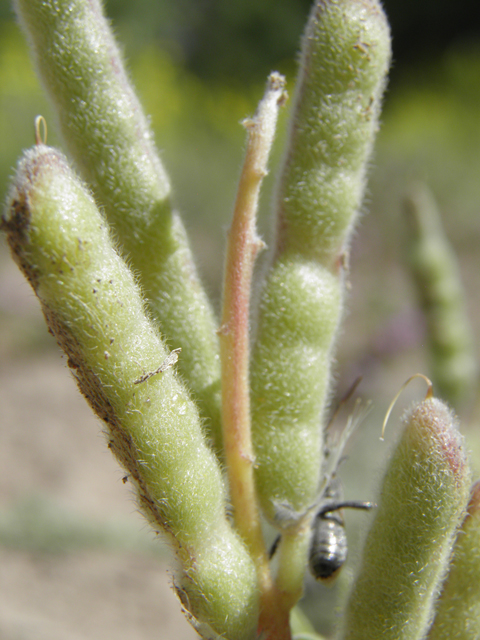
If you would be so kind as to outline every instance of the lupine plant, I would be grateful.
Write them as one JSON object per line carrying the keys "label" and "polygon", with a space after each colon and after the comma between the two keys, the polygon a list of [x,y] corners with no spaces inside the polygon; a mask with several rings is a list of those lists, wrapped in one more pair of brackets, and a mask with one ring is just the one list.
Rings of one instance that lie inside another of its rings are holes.
{"label": "lupine plant", "polygon": [[[107,443],[135,487],[139,506],[152,527],[169,541],[177,565],[172,583],[187,617],[203,638],[283,640],[321,637],[301,629],[294,607],[301,598],[315,515],[327,498],[341,452],[325,447],[325,427],[336,338],[343,313],[350,239],[360,208],[390,60],[390,29],[378,0],[315,0],[306,26],[285,154],[279,173],[273,207],[275,237],[259,289],[257,308],[250,308],[255,258],[264,245],[256,233],[256,211],[279,111],[287,98],[284,77],[272,72],[255,115],[244,121],[248,139],[226,250],[222,314],[218,323],[197,275],[182,220],[173,207],[169,180],[157,153],[148,124],[132,88],[99,0],[15,0],[15,9],[29,41],[37,70],[56,110],[59,125],[70,159],[47,145],[40,118],[37,122],[35,145],[23,154],[9,192],[2,224],[14,258],[38,296],[49,330],[67,355],[68,364],[82,394],[103,422]],[[480,638],[479,484],[472,489],[469,469],[456,418],[445,403],[429,394],[404,417],[403,433],[386,472],[361,565],[338,630],[339,638],[370,640]],[[266,544],[265,527],[275,530],[275,552]]]}

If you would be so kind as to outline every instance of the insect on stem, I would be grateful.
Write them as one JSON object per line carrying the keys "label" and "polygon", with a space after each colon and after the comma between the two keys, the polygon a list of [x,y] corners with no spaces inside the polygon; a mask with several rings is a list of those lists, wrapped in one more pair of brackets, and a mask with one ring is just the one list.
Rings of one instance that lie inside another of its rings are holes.
{"label": "insect on stem", "polygon": [[309,568],[311,573],[316,580],[330,581],[335,578],[347,559],[348,547],[346,531],[341,509],[346,508],[369,510],[376,506],[373,502],[347,501],[342,500],[342,488],[339,480],[335,477],[325,491],[326,502],[318,509],[312,524],[312,534],[309,553]]}

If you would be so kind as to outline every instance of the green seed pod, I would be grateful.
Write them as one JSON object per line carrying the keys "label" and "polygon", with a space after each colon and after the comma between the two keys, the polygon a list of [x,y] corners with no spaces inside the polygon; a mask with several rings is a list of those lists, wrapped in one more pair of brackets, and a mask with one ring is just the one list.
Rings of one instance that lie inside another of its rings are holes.
{"label": "green seed pod", "polygon": [[362,565],[347,604],[343,640],[418,640],[424,637],[432,619],[435,600],[446,572],[451,551],[457,530],[464,516],[469,494],[470,476],[462,441],[455,418],[446,405],[439,400],[431,398],[419,403],[406,415],[404,432],[393,455],[384,479],[374,521],[365,543]]}
{"label": "green seed pod", "polygon": [[409,264],[427,320],[430,349],[432,375],[440,396],[457,406],[471,395],[475,388],[478,376],[478,372],[471,326],[467,316],[465,294],[462,284],[456,257],[443,229],[439,213],[432,195],[424,185],[419,184],[412,188],[405,202],[405,210],[409,232],[407,250]]}
{"label": "green seed pod", "polygon": [[151,310],[170,348],[183,348],[179,368],[196,399],[217,447],[221,448],[220,404],[220,371],[219,350],[214,314],[197,276],[183,225],[178,215],[171,210],[169,181],[155,149],[152,133],[124,69],[119,51],[98,0],[14,0],[15,8],[29,39],[39,74],[56,110],[63,137],[85,180],[91,184],[121,245],[122,251],[137,274]]}
{"label": "green seed pod", "polygon": [[321,266],[307,262],[279,260],[271,273],[261,301],[261,331],[255,349],[251,376],[253,441],[257,465],[256,470],[257,486],[264,510],[273,522],[283,525],[278,519],[278,510],[281,505],[288,505],[296,512],[303,512],[313,504],[317,496],[323,447],[320,425],[328,383],[332,352],[332,337],[339,326],[341,287],[337,277]]}
{"label": "green seed pod", "polygon": [[289,141],[277,195],[277,254],[293,253],[320,262],[333,270],[355,223],[364,191],[367,166],[377,129],[382,97],[390,60],[390,37],[388,24],[380,4],[375,0],[316,0],[304,36],[299,77],[297,81]]}
{"label": "green seed pod", "polygon": [[460,529],[456,540],[449,572],[436,607],[436,613],[433,625],[428,636],[428,640],[478,640],[480,636],[480,480],[472,486],[471,494],[466,516]]}
{"label": "green seed pod", "polygon": [[227,522],[223,477],[220,467],[204,439],[196,406],[170,366],[174,361],[145,312],[139,289],[130,271],[114,248],[105,222],[85,188],[73,174],[61,154],[45,145],[39,145],[25,153],[9,195],[8,208],[2,222],[14,257],[38,296],[49,328],[67,355],[69,365],[81,391],[104,424],[109,446],[127,472],[137,490],[139,506],[155,528],[164,530],[175,548],[182,568],[175,582],[193,616],[210,625],[217,633],[229,638],[248,639],[254,634],[258,612],[256,575],[253,563],[243,543]]}
{"label": "green seed pod", "polygon": [[[251,369],[253,442],[256,456],[256,474],[259,497],[267,517],[279,526],[291,526],[314,503],[319,490],[323,441],[321,425],[329,389],[333,346],[342,312],[344,255],[363,193],[366,168],[378,122],[381,99],[390,58],[389,29],[383,12],[377,0],[316,0],[304,36],[300,73],[297,85],[288,147],[276,196],[277,233],[274,262],[261,295],[257,333]],[[280,513],[291,513],[291,518],[281,517]]]}

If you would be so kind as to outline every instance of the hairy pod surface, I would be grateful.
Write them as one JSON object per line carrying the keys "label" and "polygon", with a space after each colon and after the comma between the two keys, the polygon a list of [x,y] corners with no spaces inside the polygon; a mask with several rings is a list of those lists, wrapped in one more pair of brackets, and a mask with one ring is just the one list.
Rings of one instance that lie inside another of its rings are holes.
{"label": "hairy pod surface", "polygon": [[455,418],[449,408],[438,399],[428,399],[416,405],[406,416],[404,432],[394,453],[384,479],[374,521],[366,540],[360,570],[348,602],[345,617],[343,640],[416,640],[424,637],[432,620],[434,603],[447,569],[450,554],[457,530],[464,516],[469,494],[470,476],[462,441]]}
{"label": "hairy pod surface", "polygon": [[171,210],[169,181],[157,153],[150,128],[125,71],[119,51],[98,0],[14,0],[15,7],[30,42],[39,74],[56,110],[63,137],[85,180],[91,184],[116,234],[123,252],[138,275],[152,313],[171,349],[182,347],[183,354],[178,366],[195,397],[218,450],[221,445],[220,404],[220,359],[214,314],[197,276],[184,227],[178,215]]}
{"label": "hairy pod surface", "polygon": [[256,473],[257,485],[265,512],[274,522],[277,517],[277,505],[289,505],[297,512],[302,512],[313,504],[317,495],[320,478],[320,464],[323,448],[320,424],[327,388],[332,352],[331,341],[340,320],[341,288],[337,277],[321,266],[298,260],[278,262],[270,274],[261,302],[261,332],[255,348],[251,376],[253,441],[257,464]]}
{"label": "hairy pod surface", "polygon": [[113,246],[106,224],[86,189],[73,174],[60,153],[44,145],[39,145],[25,153],[10,192],[8,209],[2,221],[14,257],[38,296],[49,328],[68,356],[68,364],[82,393],[104,423],[109,446],[127,472],[137,490],[139,506],[155,528],[167,532],[182,565],[177,586],[192,614],[229,638],[248,639],[254,632],[258,613],[256,577],[253,563],[244,546],[227,521],[223,479],[218,463],[205,442],[197,409],[171,368],[146,378],[144,373],[156,371],[165,359],[168,352],[156,329],[146,315],[139,289],[131,273]]}
{"label": "hairy pod surface", "polygon": [[477,640],[480,636],[480,481],[476,481],[472,488],[466,516],[458,533],[448,574],[437,602],[434,623],[428,635],[428,640]]}
{"label": "hairy pod surface", "polygon": [[315,502],[320,484],[323,441],[321,426],[329,387],[334,341],[342,314],[344,255],[363,193],[367,163],[377,127],[381,99],[390,58],[390,43],[388,25],[379,3],[373,0],[319,0],[314,3],[304,38],[300,74],[298,78],[288,145],[275,202],[277,234],[273,265],[268,273],[260,301],[257,334],[251,369],[253,440],[257,466],[256,474],[259,496],[267,517],[281,527],[279,507],[287,506],[298,517]]}
{"label": "hairy pod surface", "polygon": [[363,195],[367,165],[373,146],[390,59],[390,39],[388,23],[379,2],[375,0],[318,0],[314,4],[304,36],[299,77],[297,81],[289,142],[277,194],[277,253],[295,253],[333,268],[354,224]]}

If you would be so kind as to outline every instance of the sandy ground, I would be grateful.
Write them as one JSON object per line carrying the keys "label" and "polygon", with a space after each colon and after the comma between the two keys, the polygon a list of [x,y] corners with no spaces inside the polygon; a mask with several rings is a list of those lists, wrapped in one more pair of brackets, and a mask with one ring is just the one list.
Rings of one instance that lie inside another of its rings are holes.
{"label": "sandy ground", "polygon": [[133,554],[100,553],[94,551],[57,556],[45,556],[22,552],[2,550],[0,554],[0,637],[4,640],[107,640],[165,639],[186,640],[197,637],[182,616],[169,585],[164,564]]}
{"label": "sandy ground", "polygon": [[[184,618],[170,584],[167,557],[151,550],[155,542],[137,513],[121,471],[107,449],[98,423],[77,391],[61,357],[55,348],[22,358],[9,352],[9,345],[4,342],[0,349],[0,640],[192,640],[196,635]],[[108,544],[113,522],[119,524],[120,531],[138,532],[138,540],[122,548],[122,544]],[[107,541],[99,546],[91,542],[82,546],[82,526],[93,528],[96,536],[106,528]],[[56,518],[35,516],[35,506],[46,502]],[[23,520],[14,520],[19,505],[23,505]],[[75,532],[75,523],[83,523],[79,534]],[[67,533],[58,530],[61,522]],[[67,542],[73,537],[75,544]]]}

